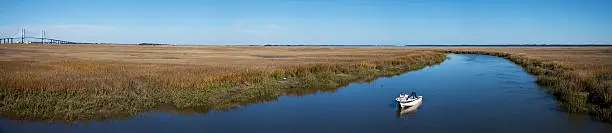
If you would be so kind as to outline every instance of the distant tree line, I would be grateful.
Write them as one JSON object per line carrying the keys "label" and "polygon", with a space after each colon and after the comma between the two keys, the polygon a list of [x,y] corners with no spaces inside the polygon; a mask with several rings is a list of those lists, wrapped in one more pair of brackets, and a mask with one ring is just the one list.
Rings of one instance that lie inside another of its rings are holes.
{"label": "distant tree line", "polygon": [[170,44],[166,44],[152,43],[140,43],[137,45],[172,45]]}

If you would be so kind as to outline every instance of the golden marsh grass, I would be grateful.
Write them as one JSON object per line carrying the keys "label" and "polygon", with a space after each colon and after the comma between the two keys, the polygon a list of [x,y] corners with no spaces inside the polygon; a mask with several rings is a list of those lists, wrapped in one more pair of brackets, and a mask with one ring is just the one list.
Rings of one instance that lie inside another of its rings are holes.
{"label": "golden marsh grass", "polygon": [[131,46],[109,45],[2,45],[0,59],[2,72],[0,74],[0,96],[3,100],[0,107],[0,114],[17,119],[38,119],[67,121],[110,118],[116,116],[127,116],[150,110],[190,110],[198,112],[205,112],[211,109],[224,109],[256,102],[272,100],[283,94],[296,95],[310,94],[319,91],[330,91],[354,81],[370,80],[380,76],[393,75],[442,62],[446,58],[442,53],[430,51],[388,48],[339,48],[317,47],[243,47],[207,46]]}
{"label": "golden marsh grass", "polygon": [[324,91],[333,91],[337,88],[356,81],[369,81],[381,76],[394,75],[442,62],[445,58],[443,52],[482,54],[494,55],[508,59],[520,65],[528,72],[537,76],[539,85],[544,85],[558,99],[560,107],[569,112],[581,112],[588,113],[601,120],[612,121],[612,47],[523,47],[501,48],[343,48],[321,47],[266,47],[224,46],[133,46],[111,45],[15,45],[11,44],[0,47],[0,106],[0,115],[17,119],[54,120],[67,121],[111,118],[119,116],[130,116],[144,111],[159,110],[170,112],[195,112],[200,113],[216,109],[226,109],[275,99],[282,95],[304,95]]}

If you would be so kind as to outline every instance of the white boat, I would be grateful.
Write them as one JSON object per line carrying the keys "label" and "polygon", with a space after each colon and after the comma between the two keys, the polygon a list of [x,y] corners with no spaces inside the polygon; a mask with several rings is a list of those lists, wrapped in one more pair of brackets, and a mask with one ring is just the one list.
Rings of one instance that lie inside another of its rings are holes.
{"label": "white boat", "polygon": [[400,94],[400,96],[396,98],[396,100],[399,104],[401,108],[416,106],[421,104],[423,97],[424,96],[416,96],[416,93],[413,93],[413,95],[405,94]]}

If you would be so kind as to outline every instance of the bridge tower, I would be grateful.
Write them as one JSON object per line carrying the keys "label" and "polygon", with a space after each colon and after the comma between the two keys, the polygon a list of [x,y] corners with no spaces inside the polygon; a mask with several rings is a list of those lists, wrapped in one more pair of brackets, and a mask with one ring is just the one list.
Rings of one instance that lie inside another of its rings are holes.
{"label": "bridge tower", "polygon": [[44,40],[46,35],[46,31],[44,30],[42,30],[41,33],[41,38],[40,38],[41,40],[41,44],[45,44]]}
{"label": "bridge tower", "polygon": [[21,42],[23,44],[25,44],[25,31],[26,33],[25,29],[22,29],[22,33]]}

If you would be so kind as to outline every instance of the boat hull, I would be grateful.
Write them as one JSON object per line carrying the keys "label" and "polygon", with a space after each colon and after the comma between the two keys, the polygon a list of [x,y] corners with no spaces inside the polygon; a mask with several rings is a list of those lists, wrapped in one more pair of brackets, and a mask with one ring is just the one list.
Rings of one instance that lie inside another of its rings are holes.
{"label": "boat hull", "polygon": [[414,112],[415,114],[417,110],[423,103],[424,102],[420,102],[419,104],[412,106],[404,108],[398,108],[397,113],[398,116],[402,117],[406,116],[410,116],[414,115]]}
{"label": "boat hull", "polygon": [[400,102],[398,101],[399,104],[401,108],[416,106],[421,104],[423,97],[421,96],[419,96],[416,100],[408,102]]}

